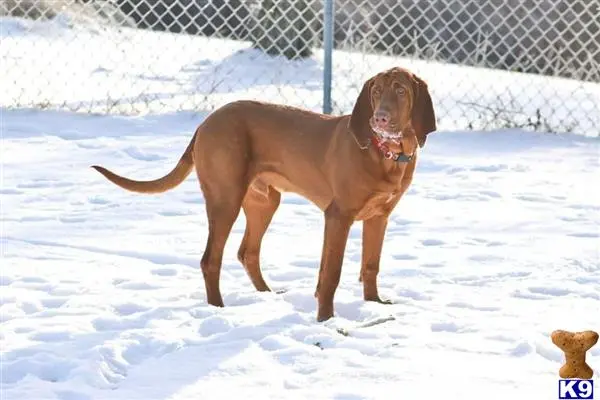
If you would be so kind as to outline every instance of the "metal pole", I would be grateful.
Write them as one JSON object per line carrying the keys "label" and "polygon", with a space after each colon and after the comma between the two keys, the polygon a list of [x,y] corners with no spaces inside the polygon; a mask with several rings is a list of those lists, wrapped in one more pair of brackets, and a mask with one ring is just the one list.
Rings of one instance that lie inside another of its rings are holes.
{"label": "metal pole", "polygon": [[332,62],[333,40],[334,10],[334,0],[325,0],[324,9],[324,18],[323,23],[324,29],[323,33],[324,49],[324,65],[323,88],[323,113],[327,114],[331,114],[332,110],[331,90],[332,86]]}

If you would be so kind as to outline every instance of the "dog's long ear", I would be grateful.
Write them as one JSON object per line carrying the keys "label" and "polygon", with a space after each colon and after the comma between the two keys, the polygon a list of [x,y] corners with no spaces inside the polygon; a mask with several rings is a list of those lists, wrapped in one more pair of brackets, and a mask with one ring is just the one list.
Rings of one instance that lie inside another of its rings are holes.
{"label": "dog's long ear", "polygon": [[422,149],[426,141],[427,135],[437,129],[436,118],[432,102],[427,85],[423,80],[416,76],[414,76],[413,85],[414,100],[411,117],[413,127],[418,140],[419,145]]}
{"label": "dog's long ear", "polygon": [[349,125],[351,132],[362,146],[368,145],[372,130],[369,121],[373,113],[370,91],[374,81],[373,77],[365,82],[359,95],[356,101],[350,118]]}

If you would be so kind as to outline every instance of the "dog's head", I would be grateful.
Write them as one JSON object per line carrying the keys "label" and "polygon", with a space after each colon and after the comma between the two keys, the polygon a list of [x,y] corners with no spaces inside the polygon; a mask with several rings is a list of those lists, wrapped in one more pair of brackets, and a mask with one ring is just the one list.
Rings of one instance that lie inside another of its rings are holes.
{"label": "dog's head", "polygon": [[349,126],[356,138],[363,144],[368,143],[370,136],[374,132],[384,137],[400,139],[403,135],[415,134],[420,147],[424,146],[427,135],[437,129],[434,109],[427,85],[424,81],[406,69],[400,68],[393,68],[376,75],[365,82],[356,102],[350,118]]}

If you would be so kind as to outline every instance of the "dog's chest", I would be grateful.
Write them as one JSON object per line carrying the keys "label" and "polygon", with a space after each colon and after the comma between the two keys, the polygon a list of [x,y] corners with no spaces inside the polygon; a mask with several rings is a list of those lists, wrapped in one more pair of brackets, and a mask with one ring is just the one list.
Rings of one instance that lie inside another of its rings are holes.
{"label": "dog's chest", "polygon": [[387,214],[394,205],[398,194],[395,190],[388,192],[380,192],[374,193],[368,197],[363,206],[357,215],[355,220],[365,220],[377,216]]}

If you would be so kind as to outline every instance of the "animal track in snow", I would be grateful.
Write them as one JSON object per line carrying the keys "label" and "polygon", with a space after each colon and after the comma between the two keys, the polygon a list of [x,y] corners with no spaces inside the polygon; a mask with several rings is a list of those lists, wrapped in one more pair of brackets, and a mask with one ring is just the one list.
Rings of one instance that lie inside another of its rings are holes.
{"label": "animal track in snow", "polygon": [[132,303],[124,303],[118,304],[113,306],[116,314],[123,316],[127,316],[138,313],[147,311],[151,308],[137,303],[130,302]]}
{"label": "animal track in snow", "polygon": [[485,165],[475,166],[470,168],[470,171],[481,172],[487,172],[485,173],[494,172],[499,172],[509,170],[510,168],[508,165],[504,164],[497,164],[493,165]]}
{"label": "animal track in snow", "polygon": [[91,196],[93,197],[88,197],[88,201],[90,204],[99,205],[104,205],[109,204],[112,202],[108,199],[100,196]]}
{"label": "animal track in snow", "polygon": [[431,274],[426,272],[425,272],[418,268],[399,268],[391,271],[387,271],[385,272],[395,276],[406,278],[409,278],[423,276],[428,276]]}
{"label": "animal track in snow", "polygon": [[152,285],[145,282],[124,282],[117,285],[116,285],[118,288],[128,290],[152,290],[160,288],[161,286],[156,285]]}
{"label": "animal track in snow", "polygon": [[297,311],[304,312],[309,312],[314,311],[316,300],[314,296],[314,290],[307,289],[303,290],[290,290],[283,294],[283,298],[288,302],[292,304],[293,308]]}
{"label": "animal track in snow", "polygon": [[433,299],[430,295],[409,289],[399,289],[394,292],[399,296],[409,298],[418,301],[429,301]]}
{"label": "animal track in snow", "polygon": [[10,277],[3,275],[4,276],[0,276],[0,286],[7,286],[11,285],[14,281],[14,279]]}
{"label": "animal track in snow", "polygon": [[3,384],[13,384],[19,382],[28,375],[32,375],[43,381],[55,383],[67,380],[70,374],[78,365],[76,361],[69,361],[49,353],[40,353],[32,356],[22,357],[15,361],[4,361],[0,367],[0,379]]}
{"label": "animal track in snow", "polygon": [[565,296],[571,294],[572,292],[571,290],[555,287],[529,287],[528,289],[531,293],[544,295],[551,296]]}
{"label": "animal track in snow", "polygon": [[4,188],[0,189],[0,195],[19,195],[25,193],[22,191],[17,189],[11,188]]}
{"label": "animal track in snow", "polygon": [[417,260],[418,258],[418,256],[411,254],[393,254],[392,257],[396,260]]}
{"label": "animal track in snow", "polygon": [[166,159],[158,154],[146,153],[139,148],[134,146],[131,146],[124,149],[124,152],[130,157],[140,161],[158,161]]}
{"label": "animal track in snow", "polygon": [[459,308],[471,310],[475,311],[492,312],[498,311],[502,309],[501,308],[493,306],[479,306],[471,304],[464,302],[451,302],[445,305],[448,307]]}
{"label": "animal track in snow", "polygon": [[192,215],[194,214],[192,211],[188,210],[162,210],[164,211],[159,211],[158,214],[165,217],[176,217]]}
{"label": "animal track in snow", "polygon": [[74,186],[72,183],[62,181],[48,180],[44,179],[40,179],[35,181],[22,183],[18,184],[17,187],[21,189],[39,189],[56,188],[60,188],[62,189]]}
{"label": "animal track in snow", "polygon": [[294,267],[305,268],[313,268],[317,270],[318,270],[319,265],[318,261],[314,260],[295,260],[289,263]]}
{"label": "animal track in snow", "polygon": [[556,201],[552,200],[545,196],[543,196],[532,194],[520,194],[515,196],[514,195],[515,199],[527,202],[544,203],[556,203]]}
{"label": "animal track in snow", "polygon": [[77,224],[85,222],[87,218],[86,216],[82,214],[83,215],[68,215],[60,216],[58,219],[60,222],[68,224]]}
{"label": "animal track in snow", "polygon": [[419,266],[426,268],[442,268],[446,266],[444,263],[423,263]]}
{"label": "animal track in snow", "polygon": [[490,240],[478,237],[468,237],[466,238],[461,243],[476,246],[494,247],[506,245],[506,243],[501,241]]}
{"label": "animal track in snow", "polygon": [[572,237],[583,238],[598,238],[600,237],[600,233],[598,232],[576,232],[574,233],[568,233],[567,235]]}
{"label": "animal track in snow", "polygon": [[61,331],[51,330],[49,331],[39,331],[29,337],[33,340],[44,342],[60,342],[68,340],[72,338],[72,333],[68,331]]}
{"label": "animal track in snow", "polygon": [[425,246],[429,247],[430,246],[441,246],[445,244],[445,242],[441,240],[437,239],[425,239],[420,242]]}
{"label": "animal track in snow", "polygon": [[36,277],[26,277],[28,276],[18,279],[19,282],[30,283],[48,283],[48,281],[42,278]]}
{"label": "animal track in snow", "polygon": [[229,320],[221,316],[214,315],[206,318],[202,320],[198,328],[198,333],[203,336],[206,337],[228,332],[234,328]]}
{"label": "animal track in snow", "polygon": [[40,301],[44,308],[50,309],[54,309],[63,307],[65,305],[69,299],[68,297],[49,297],[41,299],[40,300]]}
{"label": "animal track in snow", "polygon": [[442,332],[463,333],[473,332],[476,330],[459,324],[455,322],[438,322],[436,323],[432,323],[430,327],[432,332]]}
{"label": "animal track in snow", "polygon": [[175,276],[178,274],[178,270],[175,268],[158,268],[150,270],[152,271],[150,272],[154,275],[165,277],[170,277]]}

